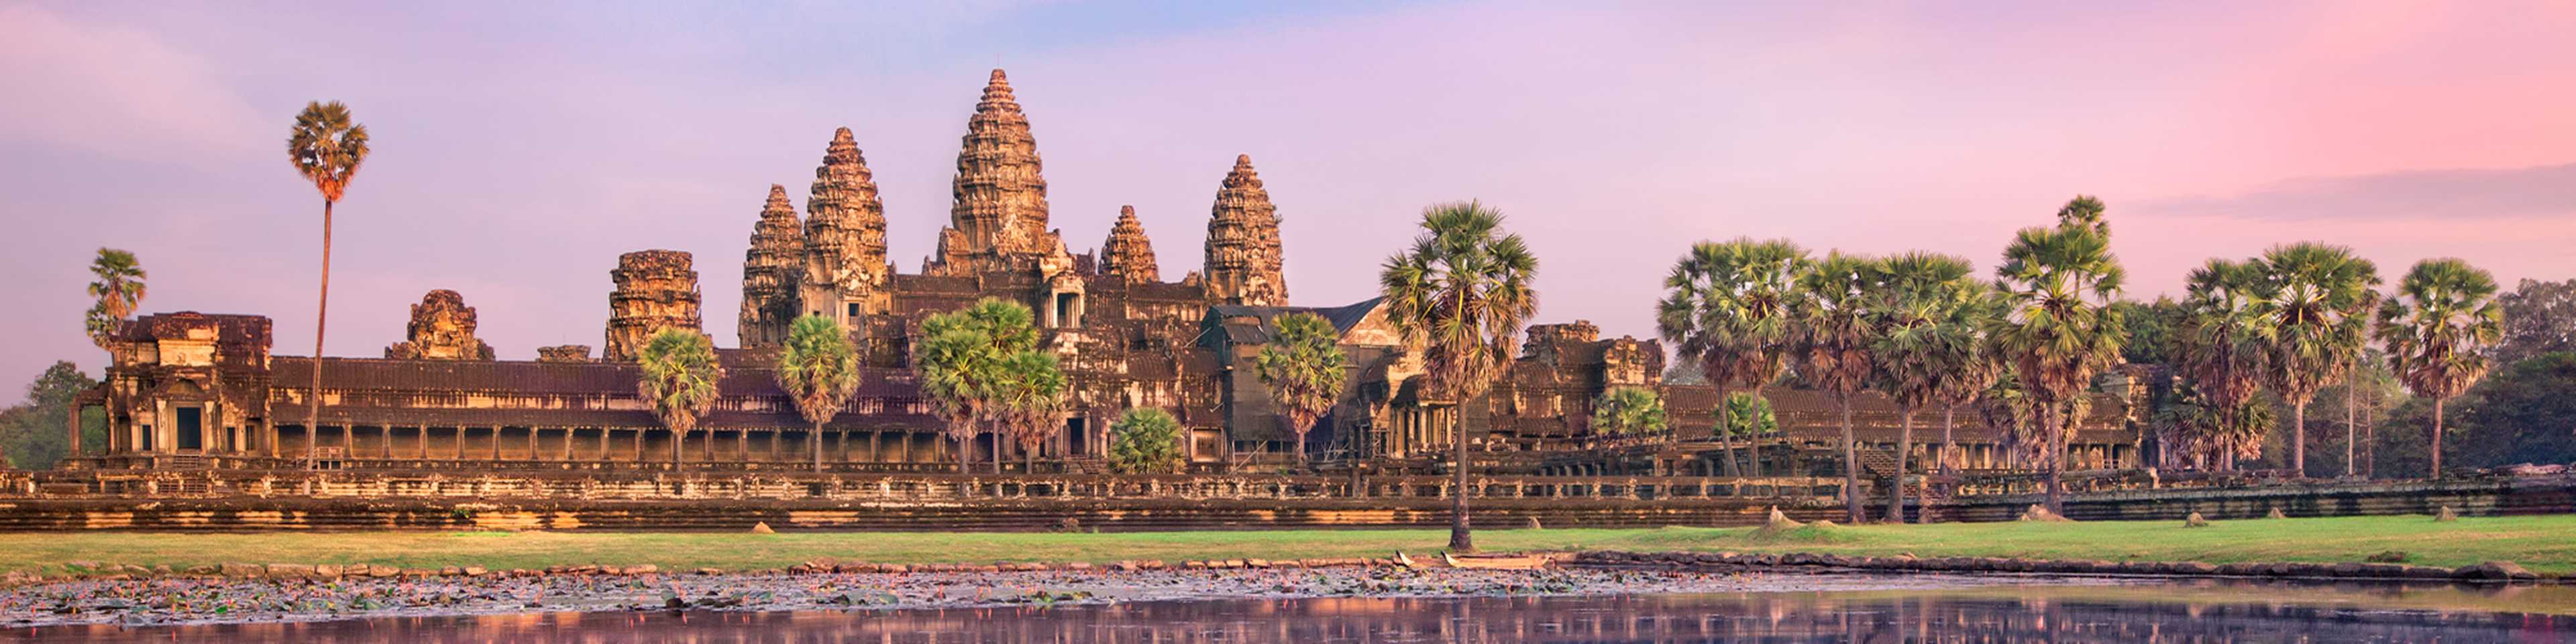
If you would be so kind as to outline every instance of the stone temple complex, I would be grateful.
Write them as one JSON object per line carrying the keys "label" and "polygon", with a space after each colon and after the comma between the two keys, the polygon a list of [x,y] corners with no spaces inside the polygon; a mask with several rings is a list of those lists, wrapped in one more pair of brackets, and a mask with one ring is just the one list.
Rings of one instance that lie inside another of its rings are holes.
{"label": "stone temple complex", "polygon": [[[704,332],[697,258],[683,251],[639,250],[603,262],[607,314],[599,344],[535,347],[536,360],[501,360],[476,336],[477,311],[456,291],[432,290],[415,306],[403,338],[377,358],[274,355],[267,317],[183,312],[141,316],[114,333],[108,376],[75,407],[104,409],[110,438],[103,454],[77,457],[66,465],[96,470],[190,467],[367,470],[644,470],[667,463],[676,439],[690,462],[731,471],[800,470],[817,455],[834,472],[940,472],[964,449],[977,464],[1013,454],[987,436],[962,446],[946,440],[912,373],[911,348],[924,318],[992,297],[1025,304],[1036,314],[1043,349],[1060,356],[1073,385],[1063,428],[1042,455],[1070,471],[1095,471],[1109,445],[1105,427],[1123,411],[1147,406],[1171,411],[1185,426],[1185,450],[1199,472],[1231,472],[1283,465],[1294,437],[1249,366],[1283,313],[1314,313],[1332,322],[1354,364],[1341,400],[1306,438],[1326,471],[1425,473],[1440,469],[1452,426],[1463,426],[1495,472],[1540,476],[1712,475],[1717,444],[1708,440],[1715,391],[1663,382],[1665,350],[1657,341],[1611,336],[1582,320],[1530,326],[1524,353],[1488,396],[1453,410],[1419,404],[1419,366],[1387,324],[1377,300],[1291,304],[1279,210],[1249,155],[1206,168],[1211,196],[1201,270],[1167,281],[1145,221],[1173,216],[1122,208],[1101,246],[1076,253],[1053,226],[1040,153],[1028,117],[1002,71],[991,72],[957,151],[947,226],[937,231],[890,231],[879,189],[851,129],[838,129],[825,145],[800,209],[786,185],[770,185],[754,211],[750,185],[738,216],[749,227],[733,346],[718,350],[728,372],[714,408],[691,433],[674,437],[637,397],[635,355],[649,336],[669,328]],[[775,382],[770,365],[791,321],[802,315],[828,315],[847,328],[867,363],[860,389],[816,439]],[[1837,473],[1838,415],[1822,395],[1774,387],[1781,434],[1757,439],[1767,471],[1799,475]],[[1662,390],[1683,441],[1645,443],[1596,435],[1586,423],[1593,399],[1615,385]],[[2118,403],[2096,405],[2074,440],[2076,468],[2127,467],[2137,462],[2138,431]],[[1862,396],[1855,411],[1867,466],[1876,472],[1898,459],[1929,460],[1923,450],[1897,451],[1895,407],[1879,397]],[[1992,428],[1964,421],[1958,434],[1969,468],[2002,468],[2009,459]],[[935,234],[936,252],[903,273],[888,255],[888,234]],[[307,418],[307,385],[321,372],[322,417]],[[1937,414],[1926,414],[1916,440],[1938,441]],[[1325,188],[1279,185],[1282,196]]]}

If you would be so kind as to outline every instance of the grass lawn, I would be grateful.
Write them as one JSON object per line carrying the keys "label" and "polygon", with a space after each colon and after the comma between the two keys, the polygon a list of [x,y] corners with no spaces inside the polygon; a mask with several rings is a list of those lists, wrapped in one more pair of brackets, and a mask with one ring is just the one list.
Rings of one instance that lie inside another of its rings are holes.
{"label": "grass lawn", "polygon": [[[573,564],[656,565],[668,570],[779,568],[818,558],[895,563],[1030,561],[1050,562],[1161,559],[1380,557],[1399,550],[1417,553],[1437,552],[1446,542],[1446,530],[1285,530],[1083,534],[971,533],[435,532],[138,533],[134,532],[0,533],[0,570],[59,571],[63,562],[80,560],[180,567],[221,562],[388,565],[418,567],[477,565],[499,570]],[[2438,523],[2421,515],[2221,521],[2207,528],[2184,528],[2177,522],[1984,523],[1803,529],[1768,539],[1747,528],[1479,530],[1477,543],[1486,550],[1795,551],[1861,555],[1988,556],[2062,559],[2351,562],[2388,549],[2410,553],[2409,563],[2449,567],[2503,559],[2542,573],[2576,573],[2576,515],[2480,518]]]}

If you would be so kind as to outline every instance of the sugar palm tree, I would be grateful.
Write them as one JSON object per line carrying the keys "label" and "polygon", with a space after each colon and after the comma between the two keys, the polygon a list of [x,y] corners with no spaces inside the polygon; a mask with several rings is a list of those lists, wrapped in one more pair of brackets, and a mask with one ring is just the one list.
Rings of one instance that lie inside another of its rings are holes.
{"label": "sugar palm tree", "polygon": [[88,293],[95,301],[85,324],[87,333],[100,348],[105,348],[117,325],[133,313],[146,295],[146,273],[133,253],[124,250],[100,248],[90,268],[95,280],[88,287]]}
{"label": "sugar palm tree", "polygon": [[2269,339],[2269,384],[2292,407],[2291,469],[2305,477],[2305,410],[2318,391],[2345,378],[2367,338],[2373,287],[2380,282],[2375,265],[2340,246],[2305,242],[2270,249],[2257,263],[2265,277],[2255,308]]}
{"label": "sugar palm tree", "polygon": [[1622,436],[1642,436],[1662,434],[1669,430],[1668,417],[1663,401],[1651,388],[1632,386],[1621,386],[1607,389],[1595,400],[1590,421],[1592,431],[1599,435]]}
{"label": "sugar palm tree", "polygon": [[1061,426],[1067,382],[1055,355],[1028,348],[1005,356],[998,367],[1001,375],[996,384],[994,405],[1006,434],[1021,445],[1025,472],[1035,473],[1035,464],[1045,445]]}
{"label": "sugar palm tree", "polygon": [[1307,462],[1306,437],[1316,421],[1335,404],[1341,392],[1349,362],[1339,345],[1339,334],[1329,321],[1315,314],[1299,312],[1280,315],[1274,322],[1277,331],[1254,358],[1256,377],[1267,389],[1294,436],[1296,459],[1301,467]]}
{"label": "sugar palm tree", "polygon": [[1998,356],[2009,366],[2018,387],[2033,401],[2040,441],[2037,450],[2047,463],[2047,504],[2051,510],[2063,513],[2065,449],[2083,393],[2095,374],[2120,360],[2124,326],[2119,312],[2108,305],[2119,296],[2125,273],[2110,247],[2105,225],[2062,225],[2051,228],[2023,228],[2005,251],[1996,282],[2004,307],[1989,329]]}
{"label": "sugar palm tree", "polygon": [[1992,283],[1982,280],[1968,280],[1964,301],[1956,313],[1964,327],[1963,345],[1955,348],[1959,353],[1948,356],[1949,368],[1941,371],[1931,399],[1942,408],[1942,435],[1940,453],[1936,461],[1945,472],[1957,466],[1961,459],[1955,439],[1956,416],[1961,408],[1976,405],[2008,367],[1997,356],[1990,330],[1995,320],[2000,317],[2002,301]]}
{"label": "sugar palm tree", "polygon": [[978,331],[935,322],[955,319],[941,313],[925,320],[923,338],[915,344],[914,368],[924,396],[933,403],[944,423],[944,433],[955,443],[959,474],[967,472],[971,461],[973,441],[980,430],[994,361],[985,356],[993,351],[988,337]]}
{"label": "sugar palm tree", "polygon": [[[1502,231],[1503,215],[1474,201],[1433,205],[1424,211],[1420,224],[1423,230],[1409,251],[1396,254],[1384,263],[1380,277],[1388,323],[1404,340],[1405,347],[1422,356],[1424,399],[1459,406],[1479,399],[1504,371],[1517,352],[1520,330],[1537,309],[1537,295],[1532,285],[1538,265],[1520,236]],[[1455,454],[1451,550],[1473,552],[1467,504],[1468,437],[1462,414],[1451,414]]]}
{"label": "sugar palm tree", "polygon": [[1845,474],[1844,498],[1850,523],[1865,521],[1859,482],[1859,468],[1850,408],[1851,398],[1868,388],[1880,375],[1879,366],[1871,350],[1879,334],[1870,313],[1885,267],[1879,260],[1834,251],[1800,275],[1790,306],[1799,334],[1797,345],[1804,367],[1799,373],[1813,386],[1835,402],[1839,412],[1843,467]]}
{"label": "sugar palm tree", "polygon": [[809,438],[813,469],[822,471],[820,436],[826,423],[842,410],[861,381],[861,364],[842,326],[830,317],[806,314],[790,324],[789,335],[777,356],[776,377],[779,385],[812,428]]}
{"label": "sugar palm tree", "polygon": [[2419,260],[2398,284],[2393,295],[2382,303],[2378,313],[2376,334],[2388,353],[2391,371],[2415,394],[2432,400],[2434,421],[2430,441],[2430,478],[2441,477],[2444,403],[2484,377],[2490,366],[2489,353],[2502,336],[2502,310],[2496,299],[2497,286],[2490,273],[2453,258]]}
{"label": "sugar palm tree", "polygon": [[366,127],[354,122],[347,107],[338,101],[324,102],[310,102],[295,119],[287,146],[291,163],[302,178],[314,185],[325,201],[322,224],[322,265],[317,312],[315,363],[308,398],[309,404],[308,431],[319,431],[320,394],[324,331],[327,320],[327,305],[333,208],[369,153],[369,139]]}
{"label": "sugar palm tree", "polygon": [[[2212,259],[2189,275],[2175,340],[2182,350],[2176,360],[2177,371],[2192,384],[2204,412],[2213,416],[2210,422],[2193,425],[2221,431],[2219,435],[2203,437],[2200,442],[2215,458],[2215,469],[2232,470],[2243,447],[2234,440],[2242,437],[2248,420],[2238,417],[2259,392],[2271,367],[2273,327],[2259,305],[2266,278],[2259,263]],[[2262,431],[2255,431],[2257,449]]]}
{"label": "sugar palm tree", "polygon": [[[1755,396],[1786,369],[1795,333],[1788,306],[1798,278],[1810,261],[1806,250],[1786,240],[1755,241],[1745,237],[1722,243],[1699,242],[1672,268],[1665,282],[1668,295],[1657,304],[1658,333],[1699,368],[1724,405],[1731,388],[1749,387]],[[1713,413],[1717,417],[1716,438],[1726,442],[1723,475],[1739,474],[1732,438],[1743,433],[1732,430],[1727,414]]]}
{"label": "sugar palm tree", "polygon": [[1886,259],[1880,285],[1866,313],[1877,334],[1869,348],[1884,375],[1876,384],[1900,406],[1900,435],[1895,475],[1897,484],[1891,487],[1887,521],[1903,523],[1902,486],[1913,445],[1914,420],[1919,409],[1937,402],[1945,380],[1953,377],[1963,364],[1975,357],[1978,321],[1970,314],[1983,286],[1970,276],[1972,268],[1966,259],[1932,253],[1911,252]]}
{"label": "sugar palm tree", "polygon": [[939,407],[948,424],[948,435],[956,442],[961,473],[971,459],[972,441],[988,426],[995,435],[994,471],[1000,472],[1002,449],[1008,445],[1004,425],[1011,420],[999,402],[1002,381],[1010,375],[1001,366],[1012,355],[1035,348],[1037,336],[1031,311],[1023,304],[987,297],[963,310],[929,316],[922,322],[922,342],[916,346],[915,369],[927,394]]}
{"label": "sugar palm tree", "polygon": [[672,445],[675,470],[683,458],[682,442],[704,415],[710,411],[719,394],[719,385],[725,374],[709,337],[695,330],[672,328],[657,332],[637,356],[640,373],[638,395],[648,402],[654,415],[673,434]]}

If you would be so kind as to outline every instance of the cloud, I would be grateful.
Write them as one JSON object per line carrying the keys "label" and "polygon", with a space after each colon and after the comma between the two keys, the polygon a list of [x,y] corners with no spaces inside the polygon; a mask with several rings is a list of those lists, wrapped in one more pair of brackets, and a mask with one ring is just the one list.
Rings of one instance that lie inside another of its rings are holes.
{"label": "cloud", "polygon": [[2250,219],[2299,220],[2495,219],[2576,214],[2576,163],[2509,169],[2458,169],[2412,170],[2376,174],[2292,179],[2230,196],[2198,196],[2145,201],[2135,209],[2149,215],[2222,216]]}
{"label": "cloud", "polygon": [[173,156],[171,150],[231,152],[254,147],[262,142],[242,135],[261,120],[206,62],[142,30],[78,23],[29,5],[0,8],[0,78],[9,78],[13,99],[0,102],[0,140],[22,140],[139,160]]}

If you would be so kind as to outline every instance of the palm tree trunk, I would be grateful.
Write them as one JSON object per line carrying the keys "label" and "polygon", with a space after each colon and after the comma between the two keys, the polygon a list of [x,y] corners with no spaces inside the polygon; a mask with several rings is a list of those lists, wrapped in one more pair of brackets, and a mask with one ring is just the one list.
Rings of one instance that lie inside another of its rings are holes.
{"label": "palm tree trunk", "polygon": [[1956,449],[1953,432],[1956,405],[1944,405],[1941,454],[1939,460],[1942,471],[1948,471],[1954,469],[1954,456]]}
{"label": "palm tree trunk", "polygon": [[1453,504],[1452,531],[1449,546],[1450,551],[1466,553],[1475,551],[1470,530],[1467,494],[1469,451],[1463,420],[1463,405],[1453,406],[1452,425],[1455,460],[1453,464],[1454,484],[1452,492]]}
{"label": "palm tree trunk", "polygon": [[820,434],[824,425],[820,422],[816,422],[812,431],[809,435],[809,441],[814,471],[822,472],[822,462],[820,450]]}
{"label": "palm tree trunk", "polygon": [[2430,468],[2428,478],[2438,480],[2442,474],[2443,417],[2445,398],[2437,396],[2434,400],[2433,407],[2433,429],[2430,439]]}
{"label": "palm tree trunk", "polygon": [[2357,397],[2355,378],[2347,377],[2345,385],[2347,395],[2345,402],[2347,414],[2346,423],[2347,430],[2346,453],[2344,468],[2344,477],[2353,477],[2356,472],[2357,438],[2358,427],[2356,421],[2355,401]]}
{"label": "palm tree trunk", "polygon": [[1847,511],[1847,521],[1852,524],[1862,523],[1866,518],[1859,486],[1859,464],[1856,457],[1856,443],[1851,418],[1849,394],[1837,395],[1837,402],[1840,414],[1841,444],[1845,474],[1844,498]]}
{"label": "palm tree trunk", "polygon": [[2049,434],[2047,439],[2052,449],[2048,464],[2048,476],[2046,482],[2046,499],[2048,509],[2053,513],[2064,516],[2064,499],[2063,478],[2067,457],[2067,442],[2058,422],[2062,412],[2058,405],[2052,402],[2042,414],[2042,421]]}
{"label": "palm tree trunk", "polygon": [[327,301],[334,201],[326,198],[323,228],[320,285],[317,307],[316,345],[313,356],[311,385],[309,392],[308,438],[307,469],[318,469],[318,464],[315,443],[311,438],[319,435],[321,399],[320,395],[324,332],[327,320]]}
{"label": "palm tree trunk", "polygon": [[1309,418],[1301,421],[1294,433],[1296,466],[1302,469],[1307,463],[1307,455],[1306,444],[1307,434],[1311,427],[1313,419]]}
{"label": "palm tree trunk", "polygon": [[1717,402],[1714,408],[1715,421],[1713,437],[1721,441],[1724,459],[1721,470],[1726,477],[1738,477],[1741,472],[1737,460],[1737,452],[1733,444],[1733,436],[1730,431],[1730,412],[1726,388],[1721,384],[1715,387],[1717,395]]}
{"label": "palm tree trunk", "polygon": [[678,471],[683,460],[684,454],[682,447],[683,441],[681,431],[674,429],[670,432],[674,435],[672,445],[674,460],[674,472]]}
{"label": "palm tree trunk", "polygon": [[2304,410],[2307,404],[2304,400],[2293,405],[2294,426],[2292,446],[2292,469],[2295,477],[2303,478],[2307,476],[2304,464]]}
{"label": "palm tree trunk", "polygon": [[971,436],[952,435],[957,445],[957,453],[958,473],[965,474],[970,473]]}
{"label": "palm tree trunk", "polygon": [[1904,489],[1904,479],[1908,470],[1907,462],[1911,449],[1911,441],[1915,411],[1913,405],[1904,405],[1901,411],[1900,430],[1900,440],[1897,446],[1894,483],[1891,487],[1887,515],[1887,522],[1902,524],[1906,522],[1903,509]]}

